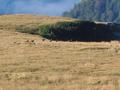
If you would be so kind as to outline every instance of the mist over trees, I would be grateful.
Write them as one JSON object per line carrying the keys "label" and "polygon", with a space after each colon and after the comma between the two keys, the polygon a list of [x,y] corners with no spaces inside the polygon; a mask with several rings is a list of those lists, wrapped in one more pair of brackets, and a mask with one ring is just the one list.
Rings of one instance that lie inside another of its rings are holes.
{"label": "mist over trees", "polygon": [[64,12],[63,16],[77,18],[84,20],[100,21],[112,22],[116,22],[120,23],[120,0],[81,0],[81,2],[75,5],[74,8],[69,11],[65,12]]}

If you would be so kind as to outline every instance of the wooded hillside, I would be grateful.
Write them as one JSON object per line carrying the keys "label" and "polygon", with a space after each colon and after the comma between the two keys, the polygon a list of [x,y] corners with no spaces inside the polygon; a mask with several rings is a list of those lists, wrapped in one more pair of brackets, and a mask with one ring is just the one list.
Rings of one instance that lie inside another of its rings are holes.
{"label": "wooded hillside", "polygon": [[78,18],[84,20],[100,21],[113,22],[115,22],[120,23],[120,0],[81,0],[81,2],[75,5],[74,8],[69,11],[64,13],[63,16],[71,17],[76,18]]}

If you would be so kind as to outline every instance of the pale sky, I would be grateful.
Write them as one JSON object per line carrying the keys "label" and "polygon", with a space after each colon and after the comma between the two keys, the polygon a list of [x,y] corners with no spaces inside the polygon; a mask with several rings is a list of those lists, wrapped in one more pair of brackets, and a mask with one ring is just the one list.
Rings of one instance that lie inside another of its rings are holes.
{"label": "pale sky", "polygon": [[8,13],[12,14],[10,13],[15,14],[17,13],[20,14],[18,13],[22,14],[26,13],[35,14],[39,14],[46,15],[55,16],[60,15],[65,11],[70,10],[74,5],[74,4],[79,2],[81,0],[0,0],[0,13],[3,14],[1,13],[6,14],[10,14]]}

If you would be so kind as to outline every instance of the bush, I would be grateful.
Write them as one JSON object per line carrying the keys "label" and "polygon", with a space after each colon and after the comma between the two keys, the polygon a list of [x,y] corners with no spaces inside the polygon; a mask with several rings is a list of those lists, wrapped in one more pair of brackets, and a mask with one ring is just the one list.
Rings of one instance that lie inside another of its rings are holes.
{"label": "bush", "polygon": [[18,28],[18,31],[26,33],[37,34],[49,39],[58,40],[63,40],[67,41],[65,40],[81,41],[101,41],[110,40],[115,38],[114,34],[112,34],[116,31],[115,30],[110,28],[113,28],[108,25],[102,24],[95,24],[94,22],[86,21],[82,21],[76,20],[78,21],[66,22],[59,22],[55,24],[44,25],[38,26],[40,27],[34,30],[30,28],[24,27],[22,27]]}
{"label": "bush", "polygon": [[74,22],[61,22],[51,25],[44,25],[39,27],[39,34],[47,38],[53,39],[64,40],[73,40],[88,41],[95,41],[110,40],[114,38],[113,32],[115,32],[109,28],[109,26],[102,24],[95,24],[94,22],[84,21],[76,21]]}
{"label": "bush", "polygon": [[38,31],[39,35],[47,38],[51,38],[55,37],[54,33],[52,31],[52,25],[44,25],[40,26]]}

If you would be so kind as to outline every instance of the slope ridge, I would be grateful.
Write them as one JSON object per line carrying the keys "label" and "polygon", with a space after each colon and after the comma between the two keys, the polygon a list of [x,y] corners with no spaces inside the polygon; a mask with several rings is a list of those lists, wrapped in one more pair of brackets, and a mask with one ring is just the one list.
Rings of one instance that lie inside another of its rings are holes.
{"label": "slope ridge", "polygon": [[3,29],[7,29],[11,30],[16,28],[18,26],[23,25],[27,25],[33,27],[37,27],[41,25],[46,24],[54,23],[64,21],[71,21],[75,19],[60,17],[51,17],[47,16],[33,15],[25,14],[27,15],[23,14],[17,14],[15,15],[1,15],[0,18],[0,28]]}

